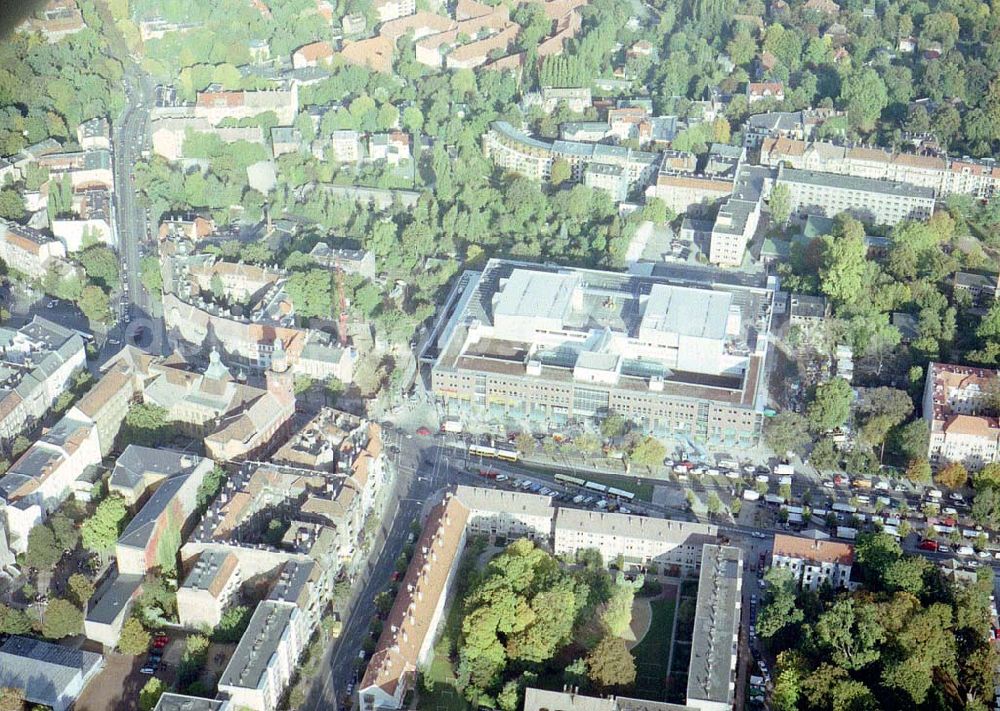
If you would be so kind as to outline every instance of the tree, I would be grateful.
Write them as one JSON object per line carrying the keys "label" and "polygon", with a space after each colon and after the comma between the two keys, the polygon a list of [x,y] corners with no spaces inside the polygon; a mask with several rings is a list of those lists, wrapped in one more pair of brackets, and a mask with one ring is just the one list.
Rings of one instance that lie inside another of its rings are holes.
{"label": "tree", "polygon": [[95,588],[94,583],[84,575],[80,573],[75,573],[68,578],[68,591],[71,597],[80,608],[85,610],[88,602],[94,594]]}
{"label": "tree", "polygon": [[126,415],[120,435],[123,444],[134,444],[142,446],[154,446],[164,444],[174,436],[174,427],[167,420],[167,411],[162,407],[148,403],[140,403],[131,406]]}
{"label": "tree", "polygon": [[635,662],[623,639],[611,636],[605,636],[591,651],[587,657],[588,677],[599,687],[605,689],[614,687],[627,686],[634,682],[636,675]]}
{"label": "tree", "polygon": [[76,258],[84,269],[90,282],[104,289],[114,289],[120,282],[120,276],[117,256],[108,246],[96,245],[83,250],[77,254]]}
{"label": "tree", "polygon": [[142,654],[148,651],[151,640],[151,636],[137,617],[131,617],[124,623],[119,639],[117,647],[119,652],[126,655],[135,656]]}
{"label": "tree", "polygon": [[762,607],[758,616],[757,631],[760,636],[766,639],[772,638],[786,627],[800,623],[803,618],[803,611],[795,606],[796,588],[796,582],[791,571],[786,568],[770,568],[765,574],[764,578],[767,584],[767,601]]}
{"label": "tree", "polygon": [[83,612],[68,600],[56,598],[49,601],[45,609],[41,629],[43,635],[50,639],[58,639],[79,634],[83,625]]}
{"label": "tree", "polygon": [[839,667],[851,670],[857,670],[877,660],[880,655],[880,645],[886,639],[885,631],[880,623],[878,610],[873,604],[859,603],[849,598],[839,600],[827,611],[821,615],[815,627],[817,638],[820,644],[832,651],[832,659]]}
{"label": "tree", "polygon": [[41,569],[51,569],[61,557],[62,551],[56,543],[54,534],[48,526],[39,525],[32,528],[28,535],[28,546],[24,561],[30,566]]}
{"label": "tree", "polygon": [[932,475],[932,470],[929,461],[925,458],[920,458],[911,460],[906,470],[906,476],[908,480],[916,484],[923,484],[931,481]]}
{"label": "tree", "polygon": [[218,494],[221,489],[225,476],[225,472],[219,465],[215,465],[211,471],[207,473],[199,487],[196,496],[196,507],[199,509],[205,509],[208,505]]}
{"label": "tree", "polygon": [[238,642],[249,623],[252,611],[248,606],[238,605],[228,609],[223,613],[219,623],[213,632],[214,641],[223,643],[232,642]]}
{"label": "tree", "polygon": [[630,584],[617,584],[614,588],[611,597],[607,602],[601,617],[608,634],[615,637],[623,637],[630,625],[632,614],[632,607],[635,589]]}
{"label": "tree", "polygon": [[163,681],[155,677],[151,677],[139,692],[139,703],[140,711],[153,711],[157,704],[160,698],[166,692],[166,686]]}
{"label": "tree", "polygon": [[850,385],[845,379],[837,377],[817,386],[812,401],[807,408],[807,418],[812,428],[817,431],[827,431],[838,427],[844,424],[850,415],[852,392]]}
{"label": "tree", "polygon": [[50,519],[48,525],[52,529],[55,539],[56,545],[65,550],[71,550],[75,549],[79,541],[79,532],[75,522],[64,513],[60,511],[54,514]]}
{"label": "tree", "polygon": [[769,206],[772,217],[775,223],[782,227],[788,221],[791,211],[791,197],[789,188],[786,184],[778,183],[771,191],[769,202]]}
{"label": "tree", "polygon": [[32,629],[32,622],[30,617],[25,611],[0,603],[0,634],[15,635],[29,633]]}
{"label": "tree", "polygon": [[87,285],[83,287],[78,304],[80,309],[91,324],[98,324],[106,322],[110,315],[110,303],[107,295],[100,287],[92,285]]}
{"label": "tree", "polygon": [[17,221],[23,220],[26,214],[23,200],[16,190],[12,189],[4,189],[0,191],[0,218]]}
{"label": "tree", "polygon": [[722,503],[720,498],[715,491],[710,491],[706,501],[706,509],[710,516],[715,516],[722,512]]}
{"label": "tree", "polygon": [[874,69],[866,67],[851,74],[845,81],[841,92],[841,96],[845,103],[851,123],[859,130],[866,133],[872,131],[883,110],[889,103],[887,88],[883,80]]}
{"label": "tree", "polygon": [[553,186],[558,187],[571,178],[571,168],[569,164],[565,159],[560,158],[553,161],[550,171],[550,182]]}
{"label": "tree", "polygon": [[93,515],[84,521],[81,530],[81,537],[83,545],[89,550],[99,553],[104,553],[113,548],[119,537],[123,524],[128,512],[126,505],[120,497],[112,495],[102,501],[97,507]]}
{"label": "tree", "polygon": [[979,524],[984,526],[995,527],[1000,525],[1000,489],[992,487],[985,487],[977,491],[973,500],[971,512],[973,519]]}
{"label": "tree", "polygon": [[603,437],[607,439],[613,439],[624,435],[626,428],[626,421],[622,415],[615,413],[610,413],[600,422],[600,431]]}
{"label": "tree", "polygon": [[950,489],[957,489],[962,487],[968,482],[968,473],[964,466],[958,462],[950,462],[937,472],[934,478],[935,483],[943,487]]}
{"label": "tree", "polygon": [[833,234],[822,237],[822,255],[820,269],[820,289],[837,304],[852,304],[864,293],[863,286],[868,267],[867,256],[867,249],[864,243],[864,229],[860,222],[846,215],[837,215]]}
{"label": "tree", "polygon": [[0,711],[23,711],[27,701],[22,689],[15,687],[0,687]]}
{"label": "tree", "polygon": [[657,439],[651,436],[647,436],[643,438],[637,438],[630,447],[629,452],[629,457],[630,461],[638,465],[643,466],[652,467],[661,465],[666,454],[666,447]]}
{"label": "tree", "polygon": [[780,456],[784,456],[786,452],[791,451],[801,455],[811,439],[808,430],[809,422],[805,417],[793,411],[788,410],[766,419],[764,425],[764,436],[769,447]]}
{"label": "tree", "polygon": [[988,488],[1000,488],[1000,462],[992,462],[987,464],[981,469],[973,475],[973,484],[977,491]]}

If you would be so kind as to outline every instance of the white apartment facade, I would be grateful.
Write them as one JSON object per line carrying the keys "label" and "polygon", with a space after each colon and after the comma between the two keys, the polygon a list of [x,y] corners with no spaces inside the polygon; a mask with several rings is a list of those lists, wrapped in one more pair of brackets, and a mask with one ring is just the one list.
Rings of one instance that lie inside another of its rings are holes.
{"label": "white apartment facade", "polygon": [[771,567],[790,569],[796,583],[804,590],[816,591],[825,583],[836,589],[849,588],[854,556],[854,549],[852,545],[817,537],[808,537],[777,534],[773,543]]}
{"label": "white apartment facade", "polygon": [[1000,461],[1000,420],[988,413],[989,402],[1000,377],[1000,371],[988,369],[931,362],[928,367],[923,400],[923,416],[930,429],[928,459],[935,468],[951,462],[959,462],[971,470],[977,470],[990,463]]}

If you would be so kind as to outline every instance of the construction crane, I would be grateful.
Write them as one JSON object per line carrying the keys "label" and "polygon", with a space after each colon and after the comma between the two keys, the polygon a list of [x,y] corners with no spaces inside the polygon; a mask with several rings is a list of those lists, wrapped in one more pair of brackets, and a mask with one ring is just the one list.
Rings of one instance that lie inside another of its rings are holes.
{"label": "construction crane", "polygon": [[338,257],[335,261],[335,276],[337,284],[339,307],[338,336],[342,347],[346,347],[348,342],[348,337],[347,330],[348,322],[347,301],[345,296],[344,283],[344,273]]}

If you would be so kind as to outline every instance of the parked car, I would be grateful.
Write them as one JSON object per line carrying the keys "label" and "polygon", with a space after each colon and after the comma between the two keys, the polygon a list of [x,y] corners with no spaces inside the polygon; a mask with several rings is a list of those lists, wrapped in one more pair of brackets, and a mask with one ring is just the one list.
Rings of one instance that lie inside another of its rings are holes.
{"label": "parked car", "polygon": [[416,430],[416,434],[423,436],[428,436],[431,434],[431,430],[425,426],[421,426]]}

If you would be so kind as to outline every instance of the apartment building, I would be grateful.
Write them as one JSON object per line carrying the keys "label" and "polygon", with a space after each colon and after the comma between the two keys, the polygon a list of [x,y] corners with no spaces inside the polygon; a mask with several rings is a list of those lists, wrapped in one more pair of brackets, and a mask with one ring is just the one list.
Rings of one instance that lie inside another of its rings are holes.
{"label": "apartment building", "polygon": [[361,140],[361,135],[358,131],[350,130],[336,130],[332,132],[330,139],[330,151],[333,158],[339,162],[350,163],[358,163],[363,157],[363,150]]}
{"label": "apartment building", "polygon": [[416,5],[415,0],[377,0],[374,6],[380,23],[389,22],[396,19],[412,15],[416,12]]}
{"label": "apartment building", "polygon": [[232,602],[238,593],[243,581],[238,559],[232,552],[218,550],[208,550],[198,556],[176,593],[178,617],[181,625],[191,629],[196,629],[206,626],[213,629],[219,624],[223,613]]}
{"label": "apartment building", "polygon": [[613,561],[621,557],[626,564],[642,566],[650,571],[676,575],[690,574],[699,568],[704,544],[717,541],[718,529],[713,525],[570,508],[558,508],[555,520],[553,550],[558,555],[571,555],[580,550],[593,549],[599,551],[605,561]]}
{"label": "apartment building", "polygon": [[292,53],[292,62],[293,68],[298,69],[322,66],[329,66],[332,62],[335,53],[333,47],[329,42],[323,41],[318,41],[300,47]]}
{"label": "apartment building", "polygon": [[23,693],[25,702],[46,706],[56,711],[66,711],[72,707],[78,697],[103,667],[102,655],[27,637],[16,635],[6,639],[0,647],[0,687],[16,689]]}
{"label": "apartment building", "polygon": [[388,133],[370,134],[368,145],[368,159],[373,162],[385,161],[391,165],[399,165],[400,162],[411,159],[410,136],[402,131],[395,131]]}
{"label": "apartment building", "polygon": [[[694,676],[700,684],[688,695],[706,705],[733,691],[735,660],[733,644],[739,623],[739,583],[742,567],[739,549],[717,546],[717,528],[711,525],[553,507],[551,497],[459,486],[433,508],[415,545],[415,551],[357,692],[361,711],[403,708],[403,701],[416,682],[416,672],[431,660],[437,630],[441,623],[468,534],[505,538],[528,537],[551,549],[557,555],[574,555],[582,549],[597,549],[607,561],[623,556],[627,563],[687,572],[701,571],[702,577],[709,576],[704,597],[699,593],[699,609],[719,626],[694,635],[702,656],[693,660]],[[704,613],[706,606],[713,606],[714,615]],[[693,706],[713,711],[713,705]]]}
{"label": "apartment building", "polygon": [[105,578],[86,605],[84,621],[84,633],[87,638],[99,643],[109,650],[114,649],[118,644],[124,624],[130,615],[135,601],[141,593],[144,576],[136,574],[121,574],[114,567]]}
{"label": "apartment building", "polygon": [[133,507],[145,501],[149,493],[156,489],[167,479],[195,470],[202,470],[199,475],[202,479],[214,466],[211,460],[184,452],[142,446],[130,444],[117,458],[108,481],[109,492],[119,495],[129,507]]}
{"label": "apartment building", "polygon": [[96,428],[102,456],[107,456],[110,452],[132,401],[138,390],[133,368],[126,361],[115,361],[105,365],[103,374],[96,384],[67,411],[68,416],[78,419],[93,422]]}
{"label": "apartment building", "polygon": [[237,708],[246,708],[255,711],[269,711],[278,707],[281,697],[297,668],[297,662],[308,641],[308,635],[302,625],[302,614],[296,605],[266,600],[258,604],[245,632],[218,682],[218,692],[228,698]]}
{"label": "apartment building", "polygon": [[742,200],[734,197],[728,200],[720,207],[712,228],[710,240],[709,261],[713,264],[724,267],[738,267],[742,264],[747,246],[755,233],[758,225],[761,213],[761,201]]}
{"label": "apartment building", "polygon": [[97,188],[79,191],[72,196],[72,215],[51,219],[51,229],[54,236],[62,242],[69,253],[81,250],[85,244],[96,242],[112,245],[116,242],[112,220],[111,197],[109,191],[103,188]]}
{"label": "apartment building", "polygon": [[46,235],[40,231],[5,220],[0,220],[0,257],[10,269],[21,273],[34,280],[41,280],[53,268],[53,264],[66,258],[66,247],[60,240]]}
{"label": "apartment building", "polygon": [[[210,459],[197,457],[199,461],[178,471],[170,472],[160,481],[149,498],[127,525],[117,542],[115,552],[120,574],[144,575],[152,568],[172,569],[176,567],[176,557],[181,545],[193,522],[198,489],[214,465]],[[178,464],[182,465],[186,462],[178,460]]]}
{"label": "apartment building", "polygon": [[776,534],[774,538],[771,566],[790,570],[796,583],[805,590],[816,591],[824,584],[829,584],[833,589],[849,588],[854,557],[854,547],[850,544],[829,540],[825,533],[810,537]]}
{"label": "apartment building", "polygon": [[751,443],[758,439],[763,402],[762,370],[770,324],[771,292],[762,288],[719,283],[727,278],[717,270],[686,270],[683,282],[673,281],[669,267],[645,277],[493,259],[481,272],[467,272],[439,321],[421,357],[432,366],[432,389],[444,414],[519,419],[529,428],[600,417],[610,411],[621,413],[651,433],[674,434],[681,432],[700,441]]}
{"label": "apartment building", "polygon": [[657,199],[661,200],[676,214],[698,213],[729,197],[733,191],[733,179],[692,173],[679,173],[671,169],[665,171],[661,169],[654,184],[647,188],[645,192],[646,200]]}
{"label": "apartment building", "polygon": [[96,149],[87,151],[51,153],[36,159],[37,166],[48,169],[50,179],[60,180],[64,175],[69,175],[73,191],[97,188],[113,191],[115,187],[111,152],[106,149]]}
{"label": "apartment building", "polygon": [[98,149],[111,150],[111,144],[110,123],[106,117],[98,117],[80,123],[77,128],[77,141],[82,150],[86,151]]}
{"label": "apartment building", "polygon": [[703,546],[686,691],[687,707],[701,711],[727,711],[734,709],[741,611],[743,569],[742,550],[737,547],[710,544]]}
{"label": "apartment building", "polygon": [[988,274],[959,271],[954,275],[953,288],[955,294],[963,292],[968,294],[972,304],[979,307],[988,308],[995,301],[1000,290],[1000,277],[996,274]]}
{"label": "apartment building", "polygon": [[934,211],[935,198],[934,189],[901,182],[847,176],[789,168],[783,165],[778,168],[776,183],[788,186],[789,191],[792,214],[801,219],[808,215],[832,217],[842,212],[848,212],[861,221],[874,224],[894,225],[904,220],[926,220]]}
{"label": "apartment building", "polygon": [[75,374],[86,365],[85,347],[81,337],[77,332],[35,315],[32,321],[17,330],[0,328],[0,443],[7,446],[19,435],[35,426],[50,409],[62,393],[67,390]]}
{"label": "apartment building", "polygon": [[930,429],[928,458],[935,468],[951,462],[960,462],[971,470],[977,470],[986,464],[1000,461],[1000,421],[991,411],[991,401],[1000,378],[1000,371],[989,369],[931,362],[928,366],[923,401],[923,416]]}
{"label": "apartment building", "polygon": [[935,154],[926,155],[893,152],[885,149],[860,146],[847,146],[821,141],[809,141],[782,136],[764,138],[761,143],[760,163],[776,167],[782,164],[796,169],[827,172],[847,176],[899,182],[932,189],[937,197],[942,197],[951,194],[968,194],[983,199],[989,199],[1000,184],[1000,169],[990,162],[951,158]]}
{"label": "apartment building", "polygon": [[506,122],[499,121],[493,123],[483,138],[483,150],[496,166],[508,171],[519,173],[535,180],[544,181],[549,180],[552,163],[558,159],[569,163],[572,181],[584,183],[586,171],[592,166],[601,166],[594,171],[609,171],[605,166],[614,166],[609,170],[620,173],[612,189],[620,193],[617,183],[622,182],[627,186],[626,193],[636,189],[642,190],[653,181],[661,161],[660,154],[634,150],[618,146],[583,143],[559,140],[550,143],[533,138],[514,128]]}
{"label": "apartment building", "polygon": [[237,120],[251,118],[266,112],[274,112],[277,117],[279,125],[292,125],[298,111],[298,84],[293,82],[286,88],[262,90],[225,90],[215,87],[211,87],[197,94],[194,110],[194,118],[203,118],[216,125],[227,119]]}
{"label": "apartment building", "polygon": [[748,148],[759,148],[767,138],[789,138],[803,141],[811,139],[818,128],[831,119],[845,118],[847,113],[830,108],[816,108],[793,112],[768,112],[749,116],[744,126],[744,145]]}
{"label": "apartment building", "polygon": [[749,105],[751,105],[760,101],[771,100],[779,102],[784,101],[785,97],[784,87],[782,82],[748,82],[746,89],[746,97]]}
{"label": "apartment building", "polygon": [[69,496],[73,483],[87,468],[100,465],[101,457],[96,428],[91,423],[75,420],[67,416],[63,418],[29,447],[0,479],[0,508],[10,548],[17,552],[27,551],[28,534],[33,527],[39,524]]}

